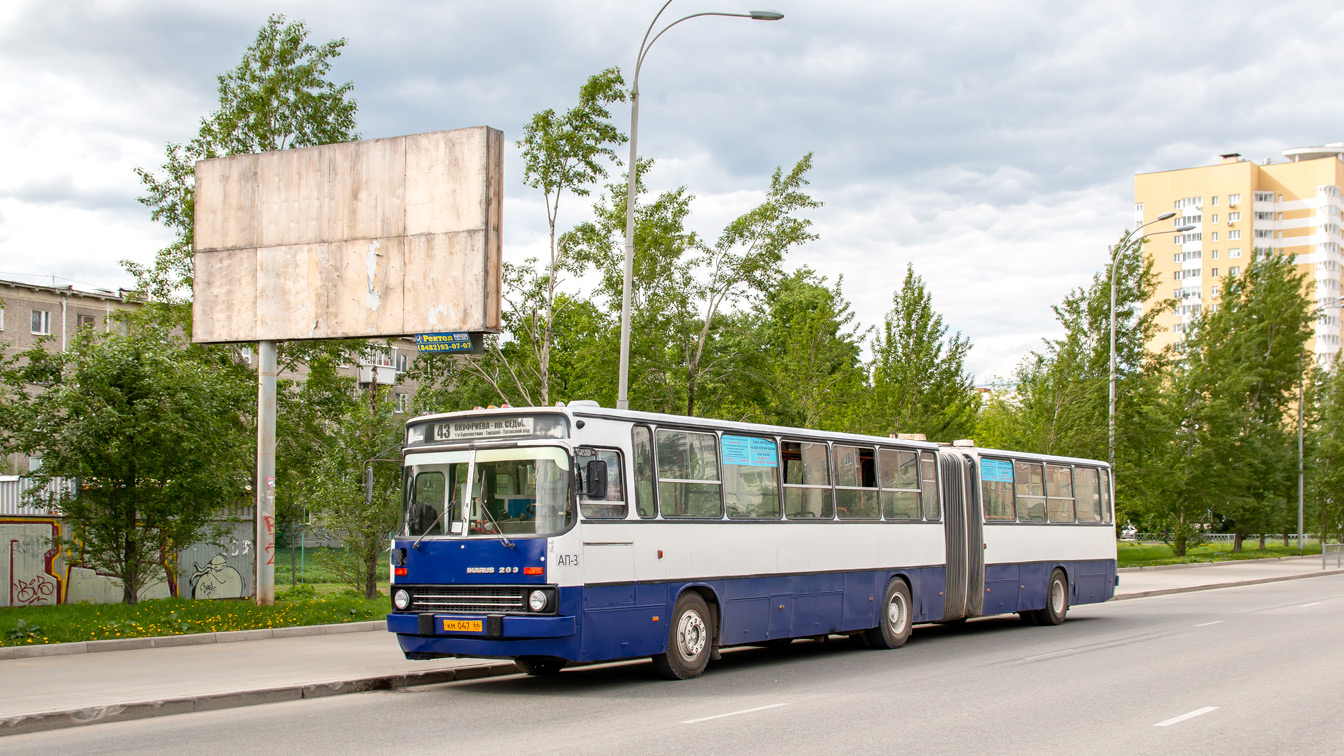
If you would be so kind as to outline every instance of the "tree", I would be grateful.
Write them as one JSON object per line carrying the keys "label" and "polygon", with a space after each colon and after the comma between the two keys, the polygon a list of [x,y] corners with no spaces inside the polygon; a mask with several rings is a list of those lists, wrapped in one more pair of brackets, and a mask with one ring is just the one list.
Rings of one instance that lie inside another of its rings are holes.
{"label": "tree", "polygon": [[1116,303],[1116,426],[1115,473],[1117,521],[1146,520],[1151,528],[1160,530],[1168,520],[1161,507],[1169,500],[1166,447],[1180,421],[1162,411],[1157,398],[1170,384],[1170,354],[1147,348],[1159,331],[1158,317],[1171,309],[1172,302],[1158,296],[1159,281],[1151,262],[1141,253],[1143,240],[1129,240],[1124,248],[1112,247],[1110,253],[1115,266],[1095,274],[1088,285],[1070,292],[1053,310],[1065,333],[1063,338],[1048,340],[1044,352],[1033,352],[1021,361],[1010,380],[991,395],[980,414],[975,437],[984,446],[1097,459],[1108,459],[1111,280],[1114,272]]}
{"label": "tree", "polygon": [[[356,139],[355,124],[356,102],[349,96],[354,86],[348,82],[338,85],[328,80],[333,58],[339,57],[345,38],[318,45],[307,42],[308,28],[302,21],[287,23],[280,13],[270,16],[236,68],[218,77],[219,109],[201,120],[198,136],[185,144],[168,143],[160,174],[136,168],[146,193],[139,201],[151,209],[151,217],[178,234],[171,245],[159,251],[152,267],[125,260],[122,264],[136,277],[138,290],[151,302],[172,305],[189,301],[193,277],[194,169],[197,160],[233,155],[319,145]],[[167,309],[189,330],[189,308],[171,307]]]}
{"label": "tree", "polygon": [[176,550],[221,534],[212,520],[226,507],[237,505],[246,498],[248,429],[235,408],[247,398],[239,395],[238,366],[218,359],[220,353],[182,343],[180,334],[166,328],[139,327],[128,334],[81,329],[66,352],[47,353],[40,343],[0,371],[12,399],[4,413],[11,446],[43,461],[32,477],[39,489],[60,479],[75,479],[77,486],[63,489],[54,503],[62,510],[67,529],[61,544],[82,564],[123,581],[123,603],[135,604],[142,588],[174,565]]}
{"label": "tree", "polygon": [[543,406],[550,404],[553,387],[552,364],[557,319],[563,316],[565,308],[581,300],[563,295],[560,288],[566,276],[580,276],[586,265],[563,234],[558,234],[560,203],[566,193],[588,197],[592,185],[607,176],[606,161],[618,162],[613,147],[626,141],[626,137],[612,124],[608,105],[626,100],[620,68],[612,67],[592,76],[579,90],[578,104],[561,115],[549,108],[534,115],[517,144],[523,155],[525,184],[543,192],[549,230],[548,258],[544,264],[533,258],[520,265],[504,265],[505,337],[488,339],[485,356],[464,361],[458,366],[490,386],[500,401]]}
{"label": "tree", "polygon": [[1304,276],[1286,255],[1259,251],[1243,274],[1226,277],[1217,309],[1198,318],[1186,342],[1183,404],[1191,409],[1188,422],[1203,439],[1204,470],[1190,475],[1189,482],[1178,495],[1204,499],[1223,527],[1234,533],[1234,551],[1240,551],[1243,537],[1250,533],[1271,531],[1287,525],[1289,500],[1295,496],[1296,446],[1289,420],[1298,382],[1302,380],[1312,316],[1304,286]]}
{"label": "tree", "polygon": [[1310,467],[1306,495],[1311,507],[1315,510],[1315,518],[1322,543],[1333,537],[1336,542],[1344,538],[1344,372],[1337,358],[1328,372],[1322,372],[1313,384],[1315,422],[1308,437]]}
{"label": "tree", "polygon": [[949,339],[941,315],[935,312],[923,281],[909,264],[902,286],[893,296],[893,305],[873,342],[870,401],[861,423],[866,432],[882,435],[898,432],[923,433],[931,438],[943,440],[969,436],[973,430],[980,401],[971,376],[965,372],[965,359],[971,345],[959,332]]}
{"label": "tree", "polygon": [[864,376],[860,364],[860,342],[865,332],[856,330],[854,314],[841,291],[841,279],[831,288],[809,268],[803,267],[783,279],[768,293],[761,313],[753,319],[765,323],[766,339],[764,349],[757,352],[767,364],[766,376],[769,389],[770,423],[820,429],[847,430],[852,428],[854,406],[864,390]]}
{"label": "tree", "polygon": [[376,598],[378,580],[384,568],[383,552],[401,517],[400,470],[398,465],[373,461],[374,485],[372,501],[368,500],[364,484],[364,470],[370,460],[395,456],[404,428],[402,416],[395,414],[390,392],[380,392],[376,383],[368,392],[348,391],[340,399],[339,409],[318,421],[323,430],[320,453],[295,495],[296,502],[310,513],[342,543],[343,550],[323,556],[335,572],[369,599]]}
{"label": "tree", "polygon": [[[636,212],[634,279],[632,283],[631,364],[634,404],[643,408],[696,415],[699,387],[742,370],[738,352],[722,349],[724,316],[736,307],[749,307],[771,290],[783,275],[781,264],[788,251],[817,238],[799,212],[821,206],[805,192],[813,157],[808,153],[787,172],[775,169],[763,202],[726,226],[711,246],[685,226],[693,196],[684,186],[664,193],[650,203],[641,203]],[[575,228],[573,239],[602,274],[602,290],[611,313],[619,312],[623,274],[626,183],[611,184],[596,209],[596,221]],[[637,196],[644,193],[643,179],[652,162],[642,160],[635,173]]]}

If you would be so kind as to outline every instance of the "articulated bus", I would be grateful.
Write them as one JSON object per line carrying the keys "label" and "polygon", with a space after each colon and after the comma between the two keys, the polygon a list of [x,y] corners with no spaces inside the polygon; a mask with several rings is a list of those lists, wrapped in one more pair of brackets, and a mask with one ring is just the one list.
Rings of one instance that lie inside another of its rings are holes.
{"label": "articulated bus", "polygon": [[1058,625],[1071,605],[1112,599],[1117,581],[1112,479],[1105,462],[976,448],[970,441],[944,444],[609,409],[578,401],[550,408],[500,408],[424,416],[408,421],[404,451],[405,518],[391,545],[392,606],[387,622],[408,660],[458,656],[512,658],[528,674],[552,674],[571,663],[651,657],[659,674],[676,680],[698,676],[722,646],[787,644],[791,639],[847,635],[863,645],[893,649],[906,643],[914,624],[954,622],[977,616],[1016,613],[1028,624]]}

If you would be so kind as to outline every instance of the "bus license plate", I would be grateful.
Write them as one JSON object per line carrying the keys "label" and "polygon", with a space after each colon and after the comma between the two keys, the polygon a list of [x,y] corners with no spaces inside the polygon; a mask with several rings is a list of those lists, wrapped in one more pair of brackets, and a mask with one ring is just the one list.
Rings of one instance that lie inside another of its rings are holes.
{"label": "bus license plate", "polygon": [[443,632],[474,632],[478,633],[483,632],[483,620],[461,620],[445,619],[443,622]]}

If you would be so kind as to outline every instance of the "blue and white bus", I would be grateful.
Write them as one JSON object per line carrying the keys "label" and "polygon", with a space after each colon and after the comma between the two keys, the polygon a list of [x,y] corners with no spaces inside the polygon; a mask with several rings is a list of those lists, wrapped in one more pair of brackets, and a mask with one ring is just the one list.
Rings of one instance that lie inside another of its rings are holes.
{"label": "blue and white bus", "polygon": [[843,634],[870,646],[895,649],[906,642],[914,625],[1015,612],[1032,625],[1061,623],[1070,605],[1109,600],[1117,582],[1111,474],[1104,462],[906,440],[607,409],[589,401],[551,408],[503,408],[425,416],[409,421],[404,450],[406,518],[391,547],[393,608],[387,622],[407,658],[472,657],[512,658],[529,674],[552,674],[570,663],[651,657],[662,676],[681,679],[699,676],[719,648]]}

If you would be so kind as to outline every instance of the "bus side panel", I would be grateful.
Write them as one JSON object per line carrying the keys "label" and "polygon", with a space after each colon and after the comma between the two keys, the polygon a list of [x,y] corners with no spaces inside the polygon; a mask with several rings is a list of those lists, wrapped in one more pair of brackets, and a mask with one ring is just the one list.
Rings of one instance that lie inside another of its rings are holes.
{"label": "bus side panel", "polygon": [[840,631],[842,622],[844,599],[844,574],[821,574],[808,577],[802,581],[802,590],[795,595],[792,632],[795,637],[815,636]]}
{"label": "bus side panel", "polygon": [[990,564],[985,567],[985,593],[983,605],[983,614],[988,615],[1014,612],[1018,610],[1020,569],[1019,564]]}

